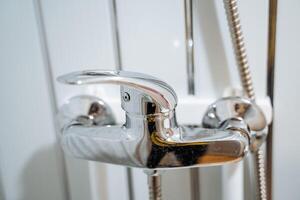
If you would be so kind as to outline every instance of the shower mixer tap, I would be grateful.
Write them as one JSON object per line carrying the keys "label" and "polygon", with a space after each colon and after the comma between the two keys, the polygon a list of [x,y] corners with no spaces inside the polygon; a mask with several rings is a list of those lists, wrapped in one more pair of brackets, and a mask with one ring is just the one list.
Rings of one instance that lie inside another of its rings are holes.
{"label": "shower mixer tap", "polygon": [[113,115],[108,105],[96,97],[90,96],[80,96],[70,99],[68,104],[64,105],[59,112],[61,128],[61,145],[66,153],[78,158],[145,169],[164,169],[219,165],[239,161],[244,157],[249,149],[257,148],[265,136],[263,131],[267,124],[262,110],[252,101],[244,98],[236,97],[223,98],[210,105],[203,119],[203,123],[199,122],[199,126],[186,126],[178,125],[176,118],[177,97],[173,88],[166,83],[154,77],[139,73],[123,71],[112,71],[90,70],[67,74],[59,77],[58,82],[75,85],[92,84],[113,84],[120,85],[121,104],[126,116],[126,121],[124,125],[115,125]]}

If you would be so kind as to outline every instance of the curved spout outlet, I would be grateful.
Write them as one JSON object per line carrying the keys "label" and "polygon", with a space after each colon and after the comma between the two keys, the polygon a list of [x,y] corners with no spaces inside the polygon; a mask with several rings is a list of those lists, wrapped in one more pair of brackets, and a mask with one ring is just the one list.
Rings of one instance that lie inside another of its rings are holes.
{"label": "curved spout outlet", "polygon": [[154,125],[149,124],[149,119],[142,119],[138,119],[143,122],[144,126],[137,126],[128,128],[125,126],[98,126],[90,125],[86,126],[74,123],[64,128],[62,138],[62,144],[64,151],[73,156],[79,158],[133,167],[157,169],[158,168],[174,168],[193,167],[213,165],[218,165],[241,160],[247,151],[249,143],[248,138],[242,131],[236,130],[227,130],[217,129],[191,128],[183,126],[181,127],[165,128],[161,129]]}

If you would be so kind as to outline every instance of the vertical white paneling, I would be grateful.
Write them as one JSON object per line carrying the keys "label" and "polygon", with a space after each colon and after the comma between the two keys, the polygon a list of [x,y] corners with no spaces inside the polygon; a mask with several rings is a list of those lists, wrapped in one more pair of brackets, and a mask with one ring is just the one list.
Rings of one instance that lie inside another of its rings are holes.
{"label": "vertical white paneling", "polygon": [[[82,94],[86,94],[95,95],[107,101],[113,96],[119,96],[118,88],[108,89],[108,86],[87,86],[81,87],[69,86],[65,86],[56,82],[57,76],[70,72],[78,70],[93,69],[114,69],[115,62],[112,35],[112,31],[109,1],[104,0],[98,1],[94,0],[84,1],[56,1],[41,1],[41,10],[45,32],[45,37],[48,48],[50,62],[58,105],[60,105],[69,98],[75,95]],[[66,159],[71,200],[82,199],[91,199],[96,200],[103,199],[123,199],[127,197],[127,185],[119,182],[126,182],[126,174],[123,167],[110,167],[106,165],[82,160],[78,160],[67,156]],[[115,191],[115,185],[119,185],[119,189],[117,193]],[[117,178],[114,178],[115,174],[119,174]],[[106,173],[103,173],[104,169]]]}
{"label": "vertical white paneling", "polygon": [[[257,98],[264,98],[266,95],[266,72],[267,50],[268,8],[268,1],[261,1],[257,0],[253,1],[249,0],[243,1],[238,1],[238,6],[242,28],[244,36],[244,40],[246,45],[247,53],[251,71],[255,90]],[[226,17],[224,6],[223,2],[215,1],[215,6],[217,13],[217,20],[219,25],[219,31],[221,31],[222,42],[225,49],[225,54],[227,62],[227,67],[223,66],[228,69],[230,81],[230,86],[237,87],[241,85],[240,82],[233,50]]]}
{"label": "vertical white paneling", "polygon": [[[209,1],[201,0],[199,1],[194,1],[194,23],[195,57],[195,75],[196,79],[195,81],[196,95],[202,98],[214,98],[221,97],[225,89],[231,85],[231,77],[229,68],[230,64],[227,55],[227,51],[233,51],[227,48],[222,34],[228,33],[224,9],[220,10],[218,8],[219,4],[223,9],[223,1]],[[221,11],[222,17],[217,16]],[[225,30],[222,29],[222,24],[224,24]]]}
{"label": "vertical white paneling", "polygon": [[206,167],[200,168],[199,173],[200,186],[199,190],[200,196],[200,200],[221,200],[223,199],[222,194],[223,187],[222,182],[222,173],[221,166],[215,166],[213,167]]}
{"label": "vertical white paneling", "polygon": [[[175,0],[161,1],[157,0],[153,1],[144,1],[132,0],[126,1],[116,0],[117,4],[119,27],[121,54],[122,61],[124,70],[136,71],[149,74],[157,77],[169,83],[175,90],[179,96],[187,96],[187,79],[186,66],[184,16],[183,0]],[[187,169],[179,172],[167,172],[162,175],[163,186],[163,194],[166,196],[165,199],[182,199],[183,196],[188,200],[190,191],[189,186],[189,173]],[[147,177],[142,173],[133,170],[134,177],[133,178],[134,183],[135,199],[148,199],[147,184],[135,184],[138,183],[147,183]],[[181,179],[181,184],[173,184],[174,180]],[[186,188],[181,186],[186,184]],[[181,98],[179,98],[179,107]]]}
{"label": "vertical white paneling", "polygon": [[244,1],[239,1],[240,13],[241,20],[246,44],[247,51],[252,74],[255,92],[258,99],[264,98],[266,95],[266,82],[267,68],[266,64],[267,62],[268,26],[268,1],[252,0],[248,0]]}
{"label": "vertical white paneling", "polygon": [[133,186],[134,192],[134,200],[145,199],[149,199],[148,193],[149,195],[149,193],[147,185],[148,185],[147,178],[143,170],[137,169],[132,169]]}
{"label": "vertical white paneling", "polygon": [[1,1],[0,6],[0,24],[1,28],[0,35],[0,80],[1,102],[0,106],[1,112],[0,120],[1,132],[0,149],[1,177],[0,192],[1,199],[13,200],[20,199],[41,200],[39,199],[51,200],[55,199],[60,200],[66,200],[67,196],[63,171],[63,164],[57,143],[55,134],[52,97],[47,67],[44,62],[39,38],[34,6],[32,1]]}
{"label": "vertical white paneling", "polygon": [[170,170],[163,173],[162,174],[162,188],[163,198],[167,200],[187,200],[191,199],[191,185],[190,174],[190,170],[184,169],[178,169],[176,170]]}
{"label": "vertical white paneling", "polygon": [[300,199],[299,187],[300,183],[300,160],[299,162],[300,150],[299,146],[300,140],[299,129],[298,124],[300,116],[299,103],[300,95],[299,91],[300,85],[299,76],[300,70],[299,66],[300,38],[299,39],[300,31],[299,21],[300,15],[299,10],[300,6],[300,2],[295,0],[288,1],[278,1],[278,15],[277,32],[276,49],[275,72],[274,105],[273,145],[273,200],[290,199]]}
{"label": "vertical white paneling", "polygon": [[117,200],[119,199],[130,200],[132,199],[129,199],[128,188],[127,189],[128,184],[127,179],[126,169],[125,167],[121,167],[117,165],[108,165],[107,170],[107,174],[106,174],[108,178],[107,182],[108,192],[107,196],[109,200]]}
{"label": "vertical white paneling", "polygon": [[156,76],[169,83],[176,90],[177,94],[182,95],[187,94],[186,66],[185,51],[184,11],[183,6],[183,1],[179,0],[173,1],[175,0],[161,1],[157,0],[151,1],[145,1],[133,0],[125,1],[117,0],[119,23],[119,27],[121,43],[122,61],[125,70],[129,70],[142,72]]}
{"label": "vertical white paneling", "polygon": [[[115,62],[112,41],[109,7],[108,1],[103,0],[101,1],[92,0],[86,1],[61,1],[55,0],[53,1],[42,1],[41,4],[49,53],[54,79],[58,76],[66,73],[78,70],[95,69],[114,69]],[[78,88],[68,87],[66,95],[66,88],[56,81],[55,82],[55,87],[59,104],[66,100],[68,96],[78,94]],[[87,91],[86,87],[82,87],[82,93]],[[104,90],[99,89],[101,95]],[[118,94],[118,91],[114,93]],[[102,86],[97,86],[98,88]]]}
{"label": "vertical white paneling", "polygon": [[[244,166],[244,162],[246,162],[246,160],[240,162],[232,164],[229,164],[220,168],[222,168],[221,174],[222,176],[222,183],[221,181],[222,187],[222,199],[227,200],[239,200],[244,199],[244,169],[243,171]],[[249,198],[251,199],[250,196],[249,194]],[[248,189],[247,187],[247,191],[249,191]]]}

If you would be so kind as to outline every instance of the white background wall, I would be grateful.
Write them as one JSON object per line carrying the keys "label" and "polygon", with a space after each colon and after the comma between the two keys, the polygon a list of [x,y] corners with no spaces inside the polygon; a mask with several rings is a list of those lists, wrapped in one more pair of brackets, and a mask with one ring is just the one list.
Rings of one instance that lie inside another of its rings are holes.
{"label": "white background wall", "polygon": [[[114,69],[117,62],[113,40],[111,0],[65,1],[34,1],[2,0],[0,4],[0,72],[1,110],[0,123],[1,127],[0,154],[0,199],[14,200],[19,199],[33,200],[44,199],[86,199],[101,200],[128,199],[127,175],[126,168],[78,160],[63,156],[58,144],[55,123],[55,114],[59,106],[67,99],[77,94],[91,94],[99,96],[110,103],[118,101],[119,88],[94,86],[75,88],[60,85],[54,80],[57,76],[74,70],[93,69]],[[172,85],[179,96],[178,115],[179,122],[200,123],[203,111],[208,103],[221,96],[226,88],[240,86],[222,2],[216,0],[212,1],[198,0],[194,4],[195,69],[196,87],[196,97],[192,98],[187,95],[187,84],[183,0],[147,1],[129,0],[125,1],[117,0],[121,53],[123,69],[147,73],[158,77]],[[300,176],[299,150],[296,145],[300,140],[296,125],[299,117],[297,103],[300,99],[297,61],[300,29],[298,24],[300,3],[295,0],[279,1],[275,84],[274,137],[274,199],[300,199],[298,189]],[[266,96],[266,62],[268,1],[244,0],[239,3],[242,23],[257,95],[260,101],[264,101]],[[224,199],[243,199],[243,178],[240,164],[233,166],[204,168],[200,169],[200,190],[201,200]],[[165,199],[190,199],[190,170],[167,171],[163,177],[163,190]],[[136,200],[147,199],[146,176],[139,170],[133,170],[133,182],[134,196]],[[120,122],[124,120],[119,105],[112,107]]]}
{"label": "white background wall", "polygon": [[275,199],[300,199],[299,187],[300,183],[300,159],[299,161],[300,151],[299,147],[300,137],[297,125],[300,114],[300,110],[297,105],[300,99],[299,60],[300,47],[299,46],[300,41],[299,37],[300,31],[299,21],[300,15],[297,8],[300,8],[300,2],[295,0],[290,0],[288,1],[279,1],[278,18],[278,26],[276,62],[274,108],[275,106],[274,115],[274,170],[273,174],[274,180],[274,195]]}

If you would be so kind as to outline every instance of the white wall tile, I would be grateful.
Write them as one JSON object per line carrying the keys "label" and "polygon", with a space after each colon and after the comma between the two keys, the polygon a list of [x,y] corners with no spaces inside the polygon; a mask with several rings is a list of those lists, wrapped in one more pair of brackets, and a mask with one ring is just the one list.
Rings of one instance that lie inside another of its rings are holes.
{"label": "white wall tile", "polygon": [[65,184],[66,183],[61,156],[56,140],[56,135],[54,125],[54,117],[53,113],[51,88],[48,81],[48,71],[43,60],[39,37],[39,33],[35,17],[35,11],[34,6],[31,1],[9,1],[0,3],[0,24],[1,28],[0,35],[0,72],[1,110],[0,123],[1,127],[0,154],[0,170],[1,178],[0,191],[2,199],[6,199],[13,200],[17,199],[46,200],[65,200],[67,196]]}

